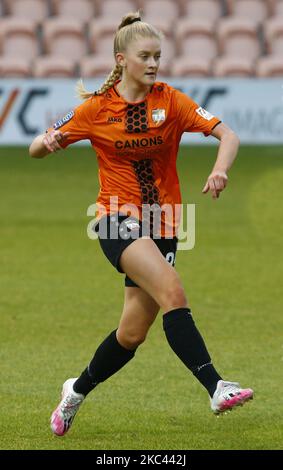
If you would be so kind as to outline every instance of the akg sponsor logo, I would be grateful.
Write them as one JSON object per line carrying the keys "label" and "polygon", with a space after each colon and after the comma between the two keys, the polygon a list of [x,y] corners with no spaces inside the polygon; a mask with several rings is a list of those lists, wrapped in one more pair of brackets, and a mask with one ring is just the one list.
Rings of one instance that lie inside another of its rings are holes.
{"label": "akg sponsor logo", "polygon": [[132,149],[150,147],[161,145],[164,143],[162,136],[156,136],[158,137],[150,138],[135,139],[123,141],[116,141],[115,144],[116,149],[120,150],[125,149]]}
{"label": "akg sponsor logo", "polygon": [[110,123],[118,123],[122,122],[122,118],[116,117],[109,117],[107,122]]}

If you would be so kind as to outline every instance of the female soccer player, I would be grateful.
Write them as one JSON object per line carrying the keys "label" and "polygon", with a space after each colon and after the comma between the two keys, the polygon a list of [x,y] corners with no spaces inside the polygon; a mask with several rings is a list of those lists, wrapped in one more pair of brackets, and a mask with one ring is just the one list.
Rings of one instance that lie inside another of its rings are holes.
{"label": "female soccer player", "polygon": [[[168,343],[179,358],[207,390],[210,397],[211,410],[217,414],[242,404],[253,397],[253,390],[240,388],[239,383],[224,381],[215,369],[202,337],[195,325],[181,281],[174,267],[177,244],[178,217],[174,212],[175,206],[181,203],[176,161],[179,144],[183,132],[199,132],[216,137],[220,142],[216,162],[203,189],[203,193],[211,192],[213,198],[217,198],[227,185],[227,173],[235,158],[239,144],[238,138],[225,124],[200,107],[189,97],[164,83],[156,82],[161,52],[161,35],[153,26],[142,21],[138,12],[124,17],[117,31],[114,42],[114,53],[116,65],[101,88],[94,93],[88,93],[80,82],[79,88],[80,94],[85,101],[56,124],[43,135],[36,137],[29,149],[31,157],[39,158],[62,149],[79,140],[89,139],[97,155],[99,167],[100,190],[97,202],[101,212],[97,229],[101,246],[106,256],[119,272],[125,273],[125,302],[119,326],[99,346],[89,364],[79,377],[69,379],[63,384],[62,399],[51,416],[51,428],[54,434],[62,436],[68,431],[79,407],[89,392],[119,370],[133,358],[139,345],[143,342],[161,307],[163,314],[163,326]],[[171,207],[174,215],[166,218],[162,211],[158,230],[155,223],[156,208]],[[111,197],[119,201],[116,210],[111,205]],[[143,208],[153,206],[155,210],[147,215]],[[128,207],[136,208],[135,214],[128,217]]]}

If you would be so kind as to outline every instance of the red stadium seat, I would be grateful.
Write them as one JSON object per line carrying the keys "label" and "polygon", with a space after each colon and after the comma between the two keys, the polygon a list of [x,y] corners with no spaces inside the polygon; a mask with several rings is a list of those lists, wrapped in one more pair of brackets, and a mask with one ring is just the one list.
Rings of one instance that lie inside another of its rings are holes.
{"label": "red stadium seat", "polygon": [[164,20],[170,21],[170,23],[174,22],[179,16],[179,7],[176,3],[169,0],[150,0],[144,1],[143,10],[143,14],[142,18],[146,21],[154,23],[154,19],[162,18]]}
{"label": "red stadium seat", "polygon": [[101,17],[108,18],[115,18],[116,20],[116,28],[117,28],[123,16],[124,16],[129,12],[137,11],[136,10],[136,4],[134,1],[128,0],[103,0],[101,3],[100,7],[100,11]]}
{"label": "red stadium seat", "polygon": [[245,18],[228,17],[220,20],[218,26],[218,36],[220,49],[223,54],[232,57],[241,57],[254,60],[261,54],[261,46],[258,35],[257,23],[251,19]]}
{"label": "red stadium seat", "polygon": [[34,21],[22,18],[5,17],[0,20],[0,50],[4,56],[15,57],[21,57],[25,59],[32,59],[39,54],[39,46]]}
{"label": "red stadium seat", "polygon": [[222,4],[221,0],[186,0],[185,5],[185,16],[188,16],[190,18],[202,19],[206,19],[212,22],[217,21],[223,14]]}
{"label": "red stadium seat", "polygon": [[94,3],[90,0],[52,0],[53,10],[54,14],[61,17],[75,19],[83,23],[87,23],[92,20],[93,16],[97,14]]}
{"label": "red stadium seat", "polygon": [[171,76],[172,65],[172,61],[168,59],[164,58],[162,58],[158,72],[157,81],[160,77],[164,76],[168,77]]}
{"label": "red stadium seat", "polygon": [[176,53],[175,47],[175,43],[170,39],[165,37],[164,36],[161,42],[161,60],[160,62],[162,67],[162,63],[169,62],[175,57]]}
{"label": "red stadium seat", "polygon": [[90,50],[99,54],[103,53],[99,48],[99,41],[105,38],[109,38],[109,41],[112,40],[112,50],[111,55],[113,52],[114,38],[117,28],[117,19],[113,18],[103,18],[105,17],[93,20],[89,25],[89,38]]}
{"label": "red stadium seat", "polygon": [[16,18],[22,18],[32,20],[38,24],[45,20],[49,16],[50,10],[49,12],[49,7],[48,0],[5,0],[4,6],[5,4],[6,13]]}
{"label": "red stadium seat", "polygon": [[194,58],[201,57],[205,58],[206,60],[210,60],[217,55],[217,43],[215,39],[215,33],[213,23],[206,20],[194,18],[196,19],[193,19],[186,18],[178,23],[176,30],[176,44],[178,53],[185,56]]}
{"label": "red stadium seat", "polygon": [[211,61],[199,56],[200,57],[193,57],[181,56],[173,61],[171,72],[172,76],[176,77],[180,76],[181,77],[207,77],[211,75]]}
{"label": "red stadium seat", "polygon": [[0,76],[4,78],[6,77],[17,78],[27,78],[31,76],[32,72],[31,61],[20,57],[0,57]]}
{"label": "red stadium seat", "polygon": [[47,53],[54,56],[67,57],[71,56],[73,60],[78,60],[88,53],[84,28],[81,22],[74,19],[53,18],[46,21],[43,26],[43,37],[45,49]]}
{"label": "red stadium seat", "polygon": [[268,52],[274,54],[281,55],[283,61],[283,16],[278,16],[269,19],[265,22],[264,27],[264,34]]}
{"label": "red stadium seat", "polygon": [[47,77],[48,78],[53,77],[57,77],[64,78],[73,77],[77,75],[76,70],[76,63],[71,59],[65,56],[60,57],[58,56],[42,56],[35,60],[33,69],[34,71],[34,77],[41,78]]}
{"label": "red stadium seat", "polygon": [[254,62],[246,58],[240,57],[236,57],[224,56],[215,59],[213,66],[214,77],[250,77],[254,75]]}
{"label": "red stadium seat", "polygon": [[96,47],[97,51],[97,55],[106,57],[110,57],[112,59],[114,58],[113,45],[113,35],[109,34],[111,35],[107,35],[101,36],[97,39]]}
{"label": "red stadium seat", "polygon": [[251,18],[258,23],[262,23],[268,16],[270,11],[268,3],[266,0],[227,0],[228,12],[231,15],[242,18]]}
{"label": "red stadium seat", "polygon": [[192,35],[184,39],[182,46],[182,55],[186,55],[189,57],[199,57],[199,56],[203,57],[207,60],[213,59],[217,54],[217,44],[215,40],[205,35]]}
{"label": "red stadium seat", "polygon": [[261,57],[258,61],[256,65],[256,76],[261,77],[282,77],[283,79],[283,63],[282,56],[272,55],[269,56]]}
{"label": "red stadium seat", "polygon": [[274,16],[283,16],[283,0],[274,0],[274,4],[273,11]]}
{"label": "red stadium seat", "polygon": [[175,24],[173,21],[173,23],[162,17],[158,18],[153,18],[153,19],[146,17],[142,18],[144,22],[147,22],[155,27],[158,31],[162,32],[165,36],[170,37],[172,37],[174,33],[175,28]]}
{"label": "red stadium seat", "polygon": [[106,78],[106,77],[111,71],[115,66],[114,58],[110,56],[107,57],[99,55],[90,55],[92,56],[87,56],[83,58],[80,62],[80,73],[81,77],[86,78],[101,76]]}

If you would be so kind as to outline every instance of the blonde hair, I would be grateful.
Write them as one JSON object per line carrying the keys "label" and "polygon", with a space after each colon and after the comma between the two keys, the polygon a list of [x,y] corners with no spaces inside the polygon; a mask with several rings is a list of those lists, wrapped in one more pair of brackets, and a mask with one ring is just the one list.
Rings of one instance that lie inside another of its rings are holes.
{"label": "blonde hair", "polygon": [[[138,37],[154,37],[161,40],[162,36],[160,32],[150,24],[141,21],[140,11],[133,13],[129,13],[123,17],[114,38],[114,56],[116,61],[116,54],[119,52],[124,52],[129,44]],[[87,99],[95,95],[100,95],[104,93],[109,89],[112,88],[115,83],[122,75],[123,67],[116,63],[116,65],[107,77],[100,89],[94,92],[90,92],[85,89],[82,79],[79,80],[76,87],[78,97],[82,99]]]}

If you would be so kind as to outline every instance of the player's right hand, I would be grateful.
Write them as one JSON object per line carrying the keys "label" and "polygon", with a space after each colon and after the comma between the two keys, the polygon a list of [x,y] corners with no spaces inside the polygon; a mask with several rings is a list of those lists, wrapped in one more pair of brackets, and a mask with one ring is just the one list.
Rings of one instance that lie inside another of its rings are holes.
{"label": "player's right hand", "polygon": [[62,149],[62,148],[59,143],[62,143],[67,139],[71,132],[67,132],[63,133],[61,131],[57,130],[53,130],[51,131],[46,133],[42,141],[47,150],[52,153]]}

